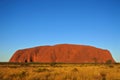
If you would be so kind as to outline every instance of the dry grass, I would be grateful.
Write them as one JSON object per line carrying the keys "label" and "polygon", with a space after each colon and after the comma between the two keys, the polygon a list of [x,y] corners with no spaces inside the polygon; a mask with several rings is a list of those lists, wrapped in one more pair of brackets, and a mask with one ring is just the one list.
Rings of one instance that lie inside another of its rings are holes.
{"label": "dry grass", "polygon": [[95,65],[93,64],[56,64],[56,66],[50,66],[49,64],[44,66],[44,64],[37,64],[37,65],[35,64],[23,66],[15,65],[15,64],[11,66],[9,66],[12,64],[8,64],[10,65],[5,66],[0,65],[0,80],[120,80],[120,64],[114,64],[110,65],[100,64]]}

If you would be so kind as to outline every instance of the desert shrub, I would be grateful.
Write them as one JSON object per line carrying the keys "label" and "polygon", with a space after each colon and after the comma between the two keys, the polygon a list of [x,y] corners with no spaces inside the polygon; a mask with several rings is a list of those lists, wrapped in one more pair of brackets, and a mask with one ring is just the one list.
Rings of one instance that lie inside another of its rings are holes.
{"label": "desert shrub", "polygon": [[51,79],[51,77],[50,73],[42,73],[44,74],[39,74],[30,78],[29,80],[53,80],[55,79]]}
{"label": "desert shrub", "polygon": [[22,71],[19,73],[19,77],[22,78],[28,75],[26,71]]}
{"label": "desert shrub", "polygon": [[[45,80],[50,80],[51,78],[50,79],[51,75],[52,74],[48,73],[45,75]],[[53,80],[53,79],[52,78],[52,80]]]}
{"label": "desert shrub", "polygon": [[109,68],[114,68],[114,65],[109,65]]}
{"label": "desert shrub", "polygon": [[56,62],[52,62],[51,64],[50,62],[50,66],[55,67],[56,66]]}
{"label": "desert shrub", "polygon": [[67,73],[64,73],[65,76],[64,76],[62,80],[78,80],[78,76],[75,74],[71,72]]}
{"label": "desert shrub", "polygon": [[64,75],[63,80],[71,80],[71,76],[69,74],[65,74],[65,77]]}
{"label": "desert shrub", "polygon": [[39,72],[49,72],[52,71],[46,68],[38,68],[38,69],[34,71]]}
{"label": "desert shrub", "polygon": [[74,72],[78,72],[80,71],[76,68],[74,68],[70,71]]}
{"label": "desert shrub", "polygon": [[106,80],[106,78],[107,74],[105,72],[101,72],[100,75],[102,80]]}
{"label": "desert shrub", "polygon": [[93,78],[95,80],[101,80],[101,76],[97,75],[94,75]]}
{"label": "desert shrub", "polygon": [[9,76],[9,80],[17,79],[18,80],[25,80],[26,75],[27,77],[27,72],[24,71],[20,71],[22,72],[14,73],[10,74]]}
{"label": "desert shrub", "polygon": [[120,69],[120,66],[118,66],[118,69]]}

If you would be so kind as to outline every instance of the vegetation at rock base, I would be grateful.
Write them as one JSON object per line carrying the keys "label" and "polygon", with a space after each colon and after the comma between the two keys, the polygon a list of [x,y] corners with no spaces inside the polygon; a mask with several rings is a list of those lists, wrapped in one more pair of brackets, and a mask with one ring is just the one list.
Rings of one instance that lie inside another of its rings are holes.
{"label": "vegetation at rock base", "polygon": [[[108,66],[110,64],[74,64],[70,63],[72,64],[62,63],[56,63],[55,66],[51,66],[51,63],[27,63],[27,66],[25,62],[23,67],[22,65],[21,67],[21,63],[0,63],[0,80],[120,80],[120,64],[112,64],[112,67]],[[23,63],[22,64],[23,66]]]}

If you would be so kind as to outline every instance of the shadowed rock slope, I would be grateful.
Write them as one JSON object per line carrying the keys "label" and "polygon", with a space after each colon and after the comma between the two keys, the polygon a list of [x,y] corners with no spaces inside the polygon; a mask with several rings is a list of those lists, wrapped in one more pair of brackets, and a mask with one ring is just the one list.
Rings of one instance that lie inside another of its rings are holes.
{"label": "shadowed rock slope", "polygon": [[24,49],[16,51],[12,57],[11,58],[9,62],[56,62],[71,63],[104,63],[108,61],[111,61],[113,63],[115,62],[113,58],[112,57],[111,53],[107,50],[105,50],[98,48],[90,46],[83,45],[67,44],[57,44],[59,45],[49,46],[41,46],[32,48]]}

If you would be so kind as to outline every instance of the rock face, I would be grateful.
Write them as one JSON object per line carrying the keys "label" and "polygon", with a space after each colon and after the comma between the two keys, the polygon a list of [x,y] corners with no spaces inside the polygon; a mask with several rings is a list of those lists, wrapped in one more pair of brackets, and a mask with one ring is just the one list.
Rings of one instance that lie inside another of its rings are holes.
{"label": "rock face", "polygon": [[71,63],[104,63],[109,60],[110,61],[113,63],[115,62],[113,58],[112,57],[111,53],[107,50],[102,50],[104,49],[97,48],[90,46],[81,45],[67,44],[57,44],[59,45],[49,46],[42,46],[31,48],[20,50],[16,51],[12,57],[11,58],[9,62],[56,62]]}

